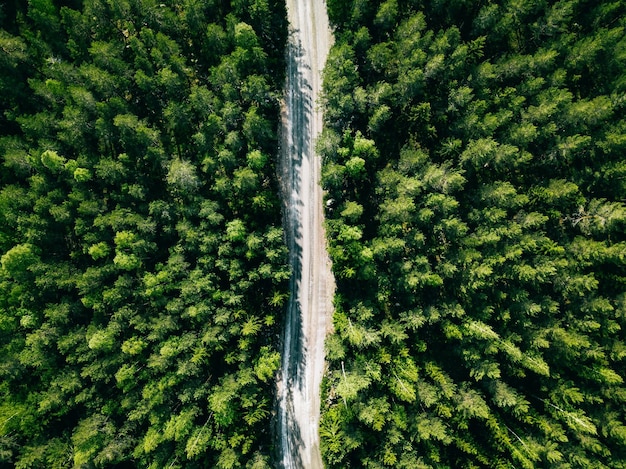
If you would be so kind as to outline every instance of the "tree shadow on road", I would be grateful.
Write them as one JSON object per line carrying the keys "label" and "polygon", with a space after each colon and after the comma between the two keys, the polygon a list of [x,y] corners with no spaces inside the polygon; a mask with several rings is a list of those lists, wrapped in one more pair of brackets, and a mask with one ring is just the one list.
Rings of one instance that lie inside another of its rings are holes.
{"label": "tree shadow on road", "polygon": [[303,253],[303,216],[304,202],[302,196],[301,172],[304,158],[310,158],[314,149],[311,134],[311,117],[313,112],[312,87],[305,72],[311,68],[304,65],[302,44],[297,40],[293,30],[291,30],[287,53],[287,83],[282,112],[282,127],[279,175],[283,204],[283,218],[290,263],[292,272],[290,282],[291,293],[286,312],[284,332],[282,338],[283,359],[280,386],[284,387],[283,394],[279,392],[274,430],[280,447],[276,447],[277,467],[288,468],[304,468],[299,450],[304,444],[295,412],[292,396],[295,389],[302,391],[306,383],[305,379],[307,348],[306,339],[303,331],[302,304],[303,289],[307,285],[302,285]]}
{"label": "tree shadow on road", "polygon": [[304,202],[302,196],[302,182],[300,176],[304,158],[310,158],[314,150],[311,138],[311,118],[313,111],[311,92],[312,87],[304,72],[302,58],[304,54],[301,43],[296,40],[292,30],[287,53],[287,89],[283,111],[283,132],[289,134],[282,137],[284,146],[281,166],[284,222],[292,275],[290,283],[291,295],[286,316],[292,319],[291,324],[287,321],[289,331],[285,328],[285,336],[290,333],[291,357],[289,376],[294,378],[289,385],[298,385],[301,389],[304,384],[302,377],[305,366],[306,345],[302,327],[302,309],[301,304],[303,293],[302,277],[303,241],[303,214]]}

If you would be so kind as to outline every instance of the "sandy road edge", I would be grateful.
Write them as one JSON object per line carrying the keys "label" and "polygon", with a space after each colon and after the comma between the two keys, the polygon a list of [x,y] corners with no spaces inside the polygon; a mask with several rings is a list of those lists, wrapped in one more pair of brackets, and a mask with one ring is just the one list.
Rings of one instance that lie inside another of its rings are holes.
{"label": "sandy road edge", "polygon": [[323,467],[319,445],[320,389],[325,364],[324,340],[332,325],[332,301],[334,285],[329,257],[327,253],[324,226],[321,180],[321,162],[315,153],[315,141],[322,128],[322,114],[317,102],[321,89],[321,74],[332,40],[325,4],[322,0],[286,0],[290,29],[287,63],[287,80],[282,109],[281,149],[279,170],[285,218],[284,223],[292,268],[294,272],[291,282],[292,292],[287,309],[283,342],[283,365],[277,384],[278,397],[276,434],[279,466],[292,469],[298,468],[317,469]]}

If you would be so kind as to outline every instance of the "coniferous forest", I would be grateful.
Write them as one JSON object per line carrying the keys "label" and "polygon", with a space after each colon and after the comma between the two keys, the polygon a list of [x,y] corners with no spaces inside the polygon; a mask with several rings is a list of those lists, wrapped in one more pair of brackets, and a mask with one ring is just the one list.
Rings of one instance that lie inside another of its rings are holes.
{"label": "coniferous forest", "polygon": [[322,450],[328,467],[407,468],[626,468],[626,294],[626,5],[623,1],[461,0],[327,0],[336,38],[325,72],[326,133],[319,142],[327,200],[327,231],[337,284],[333,336],[327,340],[328,373],[323,395]]}
{"label": "coniferous forest", "polygon": [[2,156],[0,175],[0,466],[17,468],[116,467],[158,468],[231,467],[270,467],[270,427],[275,373],[280,364],[278,339],[289,279],[275,169],[279,107],[284,78],[284,53],[287,31],[285,6],[276,0],[164,0],[15,0],[2,3],[0,11],[0,152]]}
{"label": "coniferous forest", "polygon": [[[320,433],[324,460],[329,468],[626,468],[626,3],[620,0],[326,0],[336,39],[324,75],[325,130],[317,145],[323,162],[328,244],[337,285],[333,334],[328,338]],[[274,466],[271,426],[282,321],[289,292],[289,276],[276,171],[280,101],[284,82],[287,29],[285,5],[277,0],[6,0],[0,10],[0,466],[20,468],[261,468]]]}

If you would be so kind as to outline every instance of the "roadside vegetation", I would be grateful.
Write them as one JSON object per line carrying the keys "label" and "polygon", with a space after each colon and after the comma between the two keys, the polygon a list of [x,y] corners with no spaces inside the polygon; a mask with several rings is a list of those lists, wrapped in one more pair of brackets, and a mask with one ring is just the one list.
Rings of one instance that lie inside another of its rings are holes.
{"label": "roadside vegetation", "polygon": [[271,450],[270,427],[275,375],[280,359],[278,343],[289,278],[274,163],[287,31],[285,6],[279,1],[166,0],[14,0],[0,6],[0,312],[0,466],[30,468],[94,467],[193,468],[269,467]]}
{"label": "roadside vegetation", "polygon": [[[325,131],[320,139],[329,244],[337,286],[333,333],[326,342],[328,369],[323,388],[320,438],[327,467],[408,468],[622,468],[626,467],[626,62],[626,6],[623,1],[552,0],[327,0],[336,40],[324,76]],[[274,450],[269,432],[289,278],[275,168],[280,97],[283,86],[287,29],[285,5],[277,0],[9,0],[0,5],[0,449],[0,466],[20,468],[109,467],[186,468],[270,467]]]}
{"label": "roadside vegetation", "polygon": [[548,1],[328,0],[328,6],[336,37],[324,77],[325,132],[319,143],[327,201],[327,229],[337,286],[333,335],[326,341],[329,367],[324,386],[321,432],[323,456],[328,467],[555,468],[626,467],[626,263],[626,80],[625,2],[574,0]]}

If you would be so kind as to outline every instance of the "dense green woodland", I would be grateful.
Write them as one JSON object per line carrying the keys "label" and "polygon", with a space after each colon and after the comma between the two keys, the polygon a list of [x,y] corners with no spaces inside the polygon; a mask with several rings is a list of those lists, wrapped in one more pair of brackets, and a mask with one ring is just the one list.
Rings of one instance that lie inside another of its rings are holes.
{"label": "dense green woodland", "polygon": [[323,183],[327,193],[327,230],[337,283],[335,333],[327,342],[329,369],[323,394],[322,448],[327,467],[470,468],[626,468],[626,79],[626,2],[619,0],[327,0],[336,38],[325,72],[326,131],[318,146],[324,159]]}
{"label": "dense green woodland", "polygon": [[14,0],[0,4],[0,296],[0,466],[20,468],[195,468],[270,467],[272,448],[270,429],[275,373],[280,364],[279,336],[289,277],[275,170],[279,108],[284,78],[284,53],[287,31],[285,5],[275,0]]}
{"label": "dense green woodland", "polygon": [[[323,455],[328,467],[471,468],[625,468],[626,459],[626,2],[619,0],[327,0],[336,38],[324,77],[325,131],[319,142],[327,201],[327,228],[337,287],[334,333],[328,340],[321,429]],[[271,467],[273,450],[270,430],[281,326],[289,279],[275,166],[287,27],[285,5],[277,0],[8,0],[0,8],[0,466],[20,468],[112,467],[191,468]]]}

